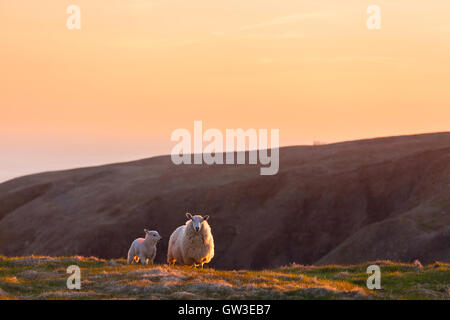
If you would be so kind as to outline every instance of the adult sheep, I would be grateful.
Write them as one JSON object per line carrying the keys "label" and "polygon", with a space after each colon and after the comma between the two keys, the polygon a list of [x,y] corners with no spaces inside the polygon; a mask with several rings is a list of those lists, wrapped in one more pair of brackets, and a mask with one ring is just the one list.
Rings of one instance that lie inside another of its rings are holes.
{"label": "adult sheep", "polygon": [[209,216],[207,215],[203,217],[200,215],[196,215],[192,216],[190,213],[186,213],[186,217],[189,219],[186,224],[177,228],[170,237],[168,249],[167,261],[169,265],[174,265],[177,260],[179,264],[190,265],[196,267],[200,265],[203,269],[203,265],[210,262],[214,255],[214,242],[210,227],[208,223]]}
{"label": "adult sheep", "polygon": [[128,252],[128,264],[131,264],[132,262],[137,260],[136,256],[141,264],[147,264],[147,258],[152,265],[156,254],[156,245],[162,238],[157,231],[148,231],[147,229],[143,229],[146,234],[145,239],[141,238],[135,239],[132,243],[130,248]]}

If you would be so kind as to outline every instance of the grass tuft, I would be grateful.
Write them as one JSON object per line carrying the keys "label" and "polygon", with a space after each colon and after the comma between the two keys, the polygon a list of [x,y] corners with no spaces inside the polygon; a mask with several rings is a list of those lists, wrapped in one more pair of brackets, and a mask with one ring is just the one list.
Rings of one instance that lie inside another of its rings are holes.
{"label": "grass tuft", "polygon": [[[413,264],[379,261],[356,265],[346,265],[305,266],[295,264],[274,269],[258,271],[248,270],[229,271],[210,269],[195,269],[191,267],[159,265],[146,266],[140,265],[127,265],[125,259],[107,260],[90,257],[48,257],[40,256],[18,257],[8,257],[0,256],[0,299],[181,299],[185,300],[198,299],[450,299],[450,264],[438,262],[418,268]],[[366,270],[371,263],[379,265],[382,273],[381,282],[382,290],[369,290],[366,286],[367,275]],[[81,270],[82,290],[69,290],[66,286],[68,275],[65,270],[71,265],[78,265]]]}

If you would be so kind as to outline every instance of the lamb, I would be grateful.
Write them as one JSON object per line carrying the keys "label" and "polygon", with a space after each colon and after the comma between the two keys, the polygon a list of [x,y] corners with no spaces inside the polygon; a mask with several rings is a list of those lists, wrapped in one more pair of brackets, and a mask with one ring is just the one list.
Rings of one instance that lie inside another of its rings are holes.
{"label": "lamb", "polygon": [[141,238],[135,239],[132,243],[130,248],[128,252],[128,264],[130,264],[134,261],[139,262],[143,264],[148,264],[147,258],[152,265],[156,254],[156,245],[162,238],[157,231],[148,231],[147,229],[143,229],[146,234],[145,239]]}
{"label": "lamb", "polygon": [[189,219],[186,224],[177,228],[170,237],[168,248],[167,261],[168,265],[174,265],[177,260],[179,264],[190,265],[196,267],[200,265],[203,269],[203,265],[210,262],[214,256],[214,242],[210,227],[208,223],[209,216],[207,215],[203,217],[200,215],[196,215],[192,216],[190,213],[186,213],[186,217]]}

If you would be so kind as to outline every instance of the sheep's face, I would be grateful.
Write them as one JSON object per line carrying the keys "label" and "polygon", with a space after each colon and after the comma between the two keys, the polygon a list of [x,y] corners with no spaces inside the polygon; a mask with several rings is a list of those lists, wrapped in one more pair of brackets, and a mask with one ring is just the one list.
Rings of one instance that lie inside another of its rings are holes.
{"label": "sheep's face", "polygon": [[157,231],[150,231],[146,229],[144,229],[144,230],[146,234],[146,238],[154,240],[156,242],[160,241],[162,238]]}
{"label": "sheep's face", "polygon": [[191,225],[194,230],[198,232],[199,231],[200,231],[203,225],[203,222],[206,222],[209,218],[209,216],[207,215],[203,217],[204,216],[199,215],[195,215],[193,216],[189,213],[186,214],[187,218],[191,220]]}

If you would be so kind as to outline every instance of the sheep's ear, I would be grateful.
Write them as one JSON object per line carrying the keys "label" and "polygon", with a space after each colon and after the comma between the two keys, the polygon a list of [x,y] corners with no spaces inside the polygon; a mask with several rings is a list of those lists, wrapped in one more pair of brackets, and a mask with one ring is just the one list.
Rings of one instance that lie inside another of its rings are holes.
{"label": "sheep's ear", "polygon": [[208,215],[206,215],[203,217],[203,221],[209,221],[207,220],[211,217]]}
{"label": "sheep's ear", "polygon": [[186,213],[186,217],[189,219],[192,219],[193,218],[191,214],[190,213]]}

